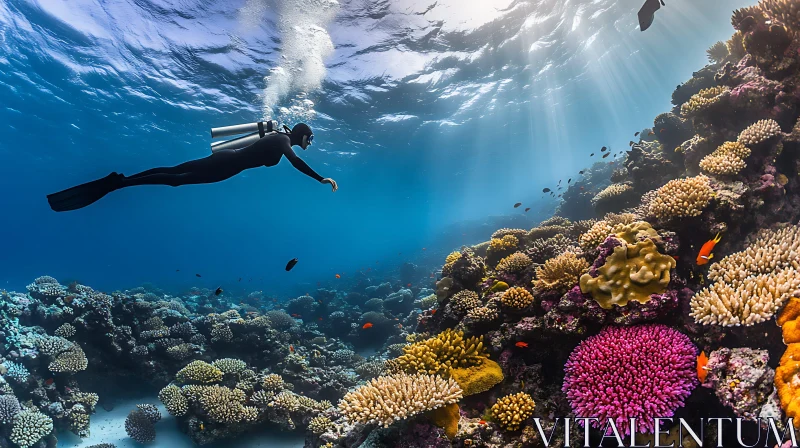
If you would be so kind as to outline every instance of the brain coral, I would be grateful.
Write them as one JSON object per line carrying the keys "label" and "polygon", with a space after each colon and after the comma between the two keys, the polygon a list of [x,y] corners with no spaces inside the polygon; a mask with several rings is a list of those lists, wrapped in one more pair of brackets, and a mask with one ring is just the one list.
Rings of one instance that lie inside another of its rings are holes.
{"label": "brain coral", "polygon": [[366,384],[346,394],[337,406],[348,421],[369,424],[375,423],[387,427],[397,420],[401,420],[422,412],[438,408],[458,401],[462,396],[462,390],[453,379],[445,379],[436,375],[399,373],[394,375],[375,378],[371,380]]}
{"label": "brain coral", "polygon": [[594,417],[601,420],[591,423],[596,427],[603,427],[608,419],[613,419],[617,427],[626,434],[630,434],[629,418],[637,418],[637,428],[639,432],[654,432],[654,417],[671,417],[676,409],[680,407],[697,384],[696,361],[698,350],[685,335],[660,323],[626,327],[607,327],[580,343],[572,352],[565,366],[565,376],[562,388],[574,412],[580,417]]}
{"label": "brain coral", "polygon": [[588,273],[580,277],[580,289],[582,293],[591,295],[603,309],[611,309],[613,304],[625,307],[631,299],[641,303],[649,302],[651,294],[661,294],[665,291],[670,281],[670,270],[676,266],[676,261],[672,257],[660,254],[653,240],[648,239],[637,243],[624,245],[615,247],[612,254],[608,256],[604,265],[597,270],[597,278]]}
{"label": "brain coral", "polygon": [[535,408],[535,403],[532,397],[526,393],[522,392],[515,393],[517,394],[508,395],[497,400],[491,409],[491,415],[503,429],[510,431],[516,431],[524,420],[528,418],[532,415]]}
{"label": "brain coral", "polygon": [[589,263],[585,260],[570,252],[567,252],[545,262],[543,266],[537,267],[536,272],[536,280],[533,281],[534,287],[539,290],[547,290],[561,292],[565,292],[573,287],[579,281],[579,277],[589,269]]}
{"label": "brain coral", "polygon": [[710,186],[708,177],[701,175],[693,177],[672,180],[657,190],[656,195],[649,207],[649,214],[659,219],[667,220],[673,218],[699,216],[709,203],[714,193]]}

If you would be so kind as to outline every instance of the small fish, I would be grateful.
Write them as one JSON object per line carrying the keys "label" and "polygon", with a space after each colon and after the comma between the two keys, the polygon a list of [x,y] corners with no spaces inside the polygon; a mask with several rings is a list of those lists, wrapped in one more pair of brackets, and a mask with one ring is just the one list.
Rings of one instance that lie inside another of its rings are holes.
{"label": "small fish", "polygon": [[635,137],[638,136],[639,136],[640,132],[636,132],[634,135]]}
{"label": "small fish", "polygon": [[605,158],[610,155],[610,153],[606,153],[601,157],[604,158]]}
{"label": "small fish", "polygon": [[238,280],[238,282],[241,282],[242,278],[240,277]]}
{"label": "small fish", "polygon": [[318,321],[323,321],[323,319],[324,318],[320,317],[319,316]]}
{"label": "small fish", "polygon": [[340,278],[341,278],[340,274],[335,274],[335,278],[339,279]]}
{"label": "small fish", "polygon": [[567,184],[571,183],[571,178],[569,178],[567,183],[569,183]]}
{"label": "small fish", "polygon": [[45,381],[45,385],[50,386],[48,385],[52,385],[54,383],[54,379],[52,378],[50,378]]}
{"label": "small fish", "polygon": [[717,243],[721,240],[720,234],[718,232],[714,239],[707,241],[701,248],[697,257],[696,261],[697,265],[704,265],[708,263],[713,257],[712,251]]}
{"label": "small fish", "polygon": [[677,90],[681,88],[681,85],[677,85],[676,87],[676,91]]}
{"label": "small fish", "polygon": [[591,153],[590,156],[590,157],[594,156],[595,153]]}
{"label": "small fish", "polygon": [[409,283],[405,286],[410,287],[413,285],[410,283]]}
{"label": "small fish", "polygon": [[224,290],[220,287],[218,287],[215,291],[214,295],[217,296],[219,296],[223,291]]}
{"label": "small fish", "polygon": [[702,384],[704,382],[708,373],[707,367],[708,360],[709,360],[704,351],[697,357],[697,367],[696,365],[698,378]]}
{"label": "small fish", "polygon": [[201,423],[200,421],[199,426],[200,431],[204,431],[204,425],[202,421]]}
{"label": "small fish", "polygon": [[424,251],[427,249],[424,247],[421,249]]}
{"label": "small fish", "polygon": [[373,324],[369,322],[366,322],[362,327],[362,329],[368,329],[373,327]]}
{"label": "small fish", "polygon": [[285,268],[285,269],[287,272],[289,271],[297,264],[298,260],[296,257],[288,262]]}
{"label": "small fish", "polygon": [[403,327],[402,324],[397,324],[397,328],[400,329],[404,328]]}
{"label": "small fish", "polygon": [[290,343],[289,348],[290,353],[295,353],[295,348],[294,350],[293,344],[292,346]]}
{"label": "small fish", "polygon": [[674,255],[671,257],[677,261],[679,261],[679,257]]}
{"label": "small fish", "polygon": [[523,204],[520,202],[519,202],[514,204],[514,208],[518,208],[518,207]]}
{"label": "small fish", "polygon": [[202,276],[199,274],[195,274],[197,278],[198,276],[198,278]]}
{"label": "small fish", "polygon": [[601,152],[605,152],[607,149],[608,148],[605,147],[601,148]]}
{"label": "small fish", "polygon": [[584,174],[585,170],[581,170],[580,172],[579,170],[579,174],[582,174],[580,175]]}
{"label": "small fish", "polygon": [[515,346],[521,348],[526,348],[528,347],[528,343],[520,341],[520,342],[515,343]]}
{"label": "small fish", "polygon": [[435,315],[437,311],[437,309],[433,309],[431,312],[432,315]]}
{"label": "small fish", "polygon": [[629,146],[633,146],[635,143],[636,142],[630,141],[629,142]]}
{"label": "small fish", "polygon": [[582,186],[581,185],[580,190],[583,190],[586,189]]}
{"label": "small fish", "polygon": [[175,272],[180,272],[180,269],[176,269]]}
{"label": "small fish", "polygon": [[523,211],[527,212],[531,209],[529,208],[527,208]]}
{"label": "small fish", "polygon": [[485,425],[488,423],[484,420],[482,418],[479,422],[480,425]]}
{"label": "small fish", "polygon": [[549,188],[545,188],[541,191],[544,193],[547,193],[551,191],[551,189]]}

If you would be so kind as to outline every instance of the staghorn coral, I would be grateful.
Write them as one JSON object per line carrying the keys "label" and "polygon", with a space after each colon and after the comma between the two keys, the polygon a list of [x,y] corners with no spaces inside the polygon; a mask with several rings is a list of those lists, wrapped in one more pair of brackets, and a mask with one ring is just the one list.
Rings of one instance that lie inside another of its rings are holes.
{"label": "staghorn coral", "polygon": [[471,310],[482,305],[482,303],[477,293],[469,290],[464,290],[457,293],[451,298],[450,305],[451,309],[457,313],[462,315],[467,313]]}
{"label": "staghorn coral", "polygon": [[510,308],[522,309],[532,304],[534,300],[533,294],[521,287],[512,287],[504,292],[500,300],[503,305]]}
{"label": "staghorn coral", "polygon": [[366,424],[376,423],[387,427],[397,420],[402,420],[422,412],[438,408],[458,401],[462,396],[462,390],[453,379],[445,379],[438,376],[419,373],[415,374],[400,373],[372,379],[368,383],[345,395],[338,405],[339,410],[348,421]]}
{"label": "staghorn coral", "polygon": [[243,421],[248,422],[254,421],[257,416],[257,410],[251,407],[245,406],[246,396],[244,392],[238,389],[231,389],[227,387],[216,385],[211,385],[203,388],[198,395],[197,401],[205,412],[206,412],[211,420],[221,423],[238,423]]}
{"label": "staghorn coral", "polygon": [[649,215],[665,221],[673,218],[699,216],[709,203],[714,193],[710,186],[708,177],[701,175],[693,177],[672,180],[656,191],[656,196],[652,201],[648,211]]}
{"label": "staghorn coral", "polygon": [[750,155],[751,151],[741,143],[737,142],[725,142],[711,154],[705,157],[700,161],[699,165],[702,170],[711,174],[728,176],[737,174],[748,165],[744,160]]}
{"label": "staghorn coral", "polygon": [[700,92],[694,95],[685,103],[681,107],[680,111],[682,115],[687,116],[696,114],[703,111],[707,110],[720,101],[723,95],[731,90],[725,86],[716,86],[700,90]]}
{"label": "staghorn coral", "polygon": [[249,399],[251,403],[257,406],[262,408],[268,406],[271,401],[275,398],[276,394],[274,391],[260,390],[252,394]]}
{"label": "staghorn coral", "polygon": [[510,273],[515,273],[523,271],[532,264],[531,260],[525,253],[517,252],[504,258],[500,261],[496,267],[497,272],[498,271]]}
{"label": "staghorn coral", "polygon": [[170,384],[159,391],[158,396],[159,400],[163,403],[167,411],[174,416],[182,416],[186,414],[188,410],[188,402],[181,392],[180,388],[172,384]]}
{"label": "staghorn coral", "polygon": [[535,408],[535,403],[532,397],[523,391],[518,393],[505,396],[499,399],[491,408],[491,414],[493,419],[497,421],[500,426],[507,431],[514,431],[518,430],[521,424],[532,415]]}
{"label": "staghorn coral", "polygon": [[55,330],[54,335],[59,337],[68,338],[72,337],[76,334],[76,330],[74,326],[68,323],[64,323]]}
{"label": "staghorn coral", "polygon": [[125,428],[127,435],[137,442],[142,443],[151,442],[155,440],[156,435],[154,423],[145,411],[137,408],[130,412],[125,421]]}
{"label": "staghorn coral", "polygon": [[607,326],[599,333],[581,342],[570,355],[565,367],[565,375],[562,388],[576,416],[599,418],[591,425],[598,427],[605,424],[606,419],[613,419],[620,431],[630,435],[630,418],[637,418],[638,432],[653,432],[653,417],[670,417],[678,407],[683,406],[685,400],[697,384],[696,359],[698,350],[685,335],[660,323],[625,327]]}
{"label": "staghorn coral", "polygon": [[800,226],[794,225],[776,229],[763,229],[757,233],[753,242],[744,250],[727,256],[711,266],[707,277],[715,283],[696,293],[690,302],[691,310],[690,314],[697,322],[708,324],[712,323],[726,326],[753,325],[770,319],[783,304],[793,295],[798,295],[800,287]]}
{"label": "staghorn coral", "polygon": [[589,263],[585,260],[570,252],[567,252],[545,262],[543,266],[537,267],[536,272],[536,278],[533,282],[534,287],[538,290],[545,291],[556,291],[561,293],[565,292],[578,283],[580,276],[586,272],[589,268]]}
{"label": "staghorn coral", "polygon": [[9,439],[21,448],[27,448],[35,444],[53,431],[53,422],[51,418],[35,409],[27,409],[18,413],[14,418]]}
{"label": "staghorn coral", "polygon": [[746,145],[755,145],[780,134],[781,130],[779,125],[775,120],[769,119],[763,119],[765,120],[760,120],[747,128],[740,133],[736,142]]}
{"label": "staghorn coral", "polygon": [[395,360],[396,365],[406,372],[418,372],[432,374],[442,373],[446,374],[451,368],[468,367],[480,364],[481,360],[488,355],[481,338],[474,337],[464,338],[463,332],[457,332],[451,329],[447,329],[436,336],[413,344],[403,348],[404,354]]}
{"label": "staghorn coral", "polygon": [[318,416],[313,418],[309,421],[308,428],[311,432],[318,435],[326,432],[330,430],[334,429],[335,425],[333,423],[328,417],[324,416]]}
{"label": "staghorn coral", "polygon": [[21,408],[18,399],[13,395],[0,395],[0,425],[5,425],[11,423],[16,415],[21,411]]}
{"label": "staghorn coral", "polygon": [[583,294],[590,294],[603,309],[611,309],[613,304],[624,306],[630,301],[645,303],[651,299],[650,295],[664,293],[670,281],[670,270],[676,266],[676,261],[672,257],[660,254],[654,242],[649,239],[633,244],[625,244],[615,247],[612,254],[607,257],[604,265],[597,270],[597,277],[593,277],[590,273],[582,275],[580,279],[580,289]]}
{"label": "staghorn coral", "polygon": [[195,360],[177,372],[175,379],[181,383],[196,383],[207,384],[221,381],[223,377],[223,372],[216,367],[203,361]]}

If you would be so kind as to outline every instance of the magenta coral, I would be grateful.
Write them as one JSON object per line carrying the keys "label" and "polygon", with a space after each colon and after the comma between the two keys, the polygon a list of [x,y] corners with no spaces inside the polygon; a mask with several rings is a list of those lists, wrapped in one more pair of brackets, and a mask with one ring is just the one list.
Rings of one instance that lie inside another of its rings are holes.
{"label": "magenta coral", "polygon": [[632,327],[605,327],[600,333],[581,342],[572,352],[565,366],[565,377],[562,389],[566,394],[573,410],[579,418],[599,418],[591,424],[598,428],[605,427],[608,419],[612,419],[619,430],[627,435],[631,432],[629,421],[631,417],[636,418],[636,431],[642,433],[654,433],[653,419],[659,417],[671,417],[676,409],[682,406],[698,382],[696,375],[696,357],[699,352],[686,335],[661,324],[646,324]]}

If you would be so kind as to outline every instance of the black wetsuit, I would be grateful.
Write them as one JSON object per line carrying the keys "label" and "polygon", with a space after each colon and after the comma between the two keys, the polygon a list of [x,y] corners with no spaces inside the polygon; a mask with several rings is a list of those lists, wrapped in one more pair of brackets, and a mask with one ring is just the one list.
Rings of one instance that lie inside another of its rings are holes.
{"label": "black wetsuit", "polygon": [[286,157],[296,169],[320,182],[324,179],[298,157],[292,148],[289,136],[280,132],[263,137],[249,146],[239,149],[220,150],[207,157],[186,162],[173,167],[154,168],[122,179],[120,188],[138,185],[162,185],[177,186],[191,184],[216,183],[230,178],[245,170],[262,166],[272,167],[278,164],[282,156]]}

